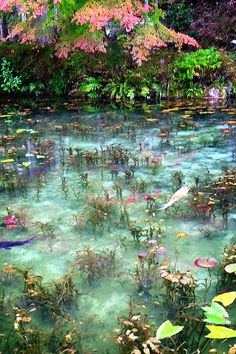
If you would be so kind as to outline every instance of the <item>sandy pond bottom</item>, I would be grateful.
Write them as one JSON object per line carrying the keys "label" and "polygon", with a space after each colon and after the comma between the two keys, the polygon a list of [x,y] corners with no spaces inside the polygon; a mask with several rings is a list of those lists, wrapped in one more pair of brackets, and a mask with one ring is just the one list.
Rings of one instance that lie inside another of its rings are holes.
{"label": "sandy pond bottom", "polygon": [[[236,152],[236,127],[226,122],[236,120],[236,110],[232,107],[228,111],[221,107],[202,104],[195,106],[190,101],[170,106],[146,107],[146,112],[139,108],[131,112],[123,110],[97,109],[93,112],[81,109],[63,110],[26,116],[16,116],[1,121],[1,135],[16,134],[17,138],[1,150],[2,159],[9,158],[7,150],[13,146],[20,150],[25,149],[25,155],[8,164],[18,176],[24,176],[27,185],[24,191],[1,192],[0,215],[5,216],[7,207],[25,219],[26,229],[1,227],[0,241],[24,240],[32,236],[37,236],[33,243],[8,250],[1,249],[0,268],[9,263],[21,269],[31,268],[32,274],[41,275],[47,283],[74,269],[74,279],[80,291],[76,306],[71,311],[74,318],[83,324],[82,344],[87,352],[94,350],[99,353],[119,353],[119,348],[111,338],[113,328],[120,328],[116,317],[127,314],[130,300],[139,305],[144,305],[151,315],[157,328],[168,314],[168,309],[156,303],[161,302],[160,291],[153,286],[145,292],[135,281],[135,269],[139,261],[138,254],[149,250],[148,237],[157,240],[157,244],[166,248],[167,254],[157,256],[159,265],[167,258],[173,268],[183,271],[194,268],[194,277],[198,279],[200,292],[208,271],[194,266],[194,260],[200,257],[215,258],[220,261],[225,246],[229,245],[235,237],[236,213],[234,207],[229,211],[227,225],[223,220],[221,211],[217,207],[210,217],[197,213],[190,205],[191,193],[166,210],[158,210],[179,187],[186,185],[194,188],[198,177],[199,190],[208,183],[222,176],[225,169],[235,168]],[[114,270],[106,276],[87,282],[87,271],[76,267],[76,252],[82,252],[86,246],[101,254],[115,249],[116,259]],[[93,222],[90,208],[95,197],[109,202],[113,211],[111,216],[103,217],[100,226]],[[128,225],[144,228],[154,225],[152,237],[143,236],[138,244],[133,238]],[[37,141],[53,141],[51,149],[51,163],[46,165],[47,156],[36,158],[45,152],[37,151]],[[18,294],[13,282],[4,287],[14,303],[14,295],[19,305]],[[95,163],[84,157],[88,152],[102,155],[107,156]],[[149,212],[148,195],[155,199],[153,209]],[[129,222],[125,223],[121,219],[124,213],[128,214]],[[183,174],[180,182],[176,181],[176,171]],[[31,163],[27,169],[21,166],[23,161]],[[117,192],[117,186],[122,187],[122,199]],[[41,325],[51,327],[46,318],[44,323],[40,320]],[[176,237],[179,232],[186,233],[185,237]],[[214,293],[214,289],[209,291],[209,299]],[[215,281],[213,270],[213,289]],[[120,158],[121,150],[124,158]],[[110,148],[109,159],[107,152]]]}

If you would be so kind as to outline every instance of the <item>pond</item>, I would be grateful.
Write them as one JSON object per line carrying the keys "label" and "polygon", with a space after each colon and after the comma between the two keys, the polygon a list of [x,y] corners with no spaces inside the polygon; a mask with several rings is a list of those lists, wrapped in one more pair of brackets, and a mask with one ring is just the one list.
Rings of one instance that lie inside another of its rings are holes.
{"label": "pond", "polygon": [[[217,103],[178,101],[154,106],[142,105],[133,110],[107,107],[90,107],[70,101],[57,105],[46,103],[35,113],[11,103],[1,106],[0,126],[1,136],[0,159],[1,223],[0,232],[1,258],[0,262],[2,298],[0,314],[4,319],[0,329],[5,336],[0,341],[0,351],[7,353],[19,352],[24,353],[86,353],[121,353],[133,353],[135,340],[131,337],[129,320],[136,321],[148,319],[151,324],[150,337],[154,336],[156,330],[166,319],[181,325],[181,316],[194,304],[204,305],[220,292],[236,290],[230,274],[224,273],[224,265],[231,262],[222,257],[225,247],[229,248],[231,257],[235,257],[236,197],[236,107]],[[209,348],[227,348],[231,342],[205,343],[205,335],[209,332],[206,328],[202,331],[203,353],[207,353]],[[196,335],[185,347],[192,354],[200,341]],[[198,329],[188,327],[188,338]],[[46,337],[50,339],[46,345],[40,338]],[[187,339],[182,336],[177,345]],[[127,336],[126,348],[122,343]]]}

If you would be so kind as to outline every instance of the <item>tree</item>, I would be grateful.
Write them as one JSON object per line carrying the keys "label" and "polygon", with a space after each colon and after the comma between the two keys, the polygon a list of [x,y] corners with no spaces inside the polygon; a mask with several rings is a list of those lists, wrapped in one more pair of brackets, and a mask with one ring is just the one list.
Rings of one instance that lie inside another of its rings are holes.
{"label": "tree", "polygon": [[129,52],[138,65],[148,58],[151,51],[162,47],[166,47],[169,43],[174,43],[177,48],[187,45],[194,47],[200,47],[195,39],[166,27],[163,23],[165,14],[158,6],[158,1],[122,0],[99,1],[89,0],[3,0],[0,4],[0,10],[4,12],[10,12],[17,15],[18,19],[11,29],[7,39],[11,40],[16,38],[22,43],[38,43],[42,45],[49,44],[55,45],[58,57],[67,57],[69,53],[78,49],[87,52],[100,52],[105,53],[110,42],[115,40],[121,43],[125,51]]}

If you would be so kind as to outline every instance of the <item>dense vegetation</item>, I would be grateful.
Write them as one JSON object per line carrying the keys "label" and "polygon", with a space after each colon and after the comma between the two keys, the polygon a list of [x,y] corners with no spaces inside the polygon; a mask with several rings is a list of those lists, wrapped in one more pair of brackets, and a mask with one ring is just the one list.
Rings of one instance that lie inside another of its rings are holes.
{"label": "dense vegetation", "polygon": [[[25,94],[74,95],[97,100],[131,101],[135,99],[155,99],[168,96],[183,97],[200,97],[208,95],[222,97],[235,94],[236,88],[236,58],[234,50],[235,27],[235,1],[222,1],[220,5],[214,6],[211,1],[202,3],[186,1],[141,2],[128,0],[120,2],[88,1],[53,1],[38,1],[34,2],[5,0],[0,4],[0,34],[2,38],[0,54],[1,66],[1,91],[6,93]],[[227,25],[222,25],[222,18]],[[203,7],[205,13],[200,12]],[[213,87],[216,91],[210,92]]]}

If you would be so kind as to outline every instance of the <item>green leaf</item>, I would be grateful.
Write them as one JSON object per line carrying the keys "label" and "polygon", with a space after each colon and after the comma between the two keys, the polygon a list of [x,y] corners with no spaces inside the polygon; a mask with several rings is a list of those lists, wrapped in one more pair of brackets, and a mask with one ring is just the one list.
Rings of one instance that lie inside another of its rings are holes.
{"label": "green leaf", "polygon": [[212,301],[216,302],[214,301],[220,302],[226,307],[233,303],[235,301],[236,297],[236,291],[232,291],[234,292],[229,292],[221,294],[213,298]]}
{"label": "green leaf", "polygon": [[228,265],[224,268],[226,272],[231,274],[232,273],[236,273],[236,263],[233,263]]}
{"label": "green leaf", "polygon": [[2,114],[4,115],[0,115],[0,118],[7,118],[12,116],[12,114]]}
{"label": "green leaf", "polygon": [[38,134],[40,132],[32,129],[31,129],[27,131],[31,134]]}
{"label": "green leaf", "polygon": [[45,159],[45,156],[43,155],[37,155],[36,158],[39,159]]}
{"label": "green leaf", "polygon": [[218,316],[224,318],[229,318],[229,316],[227,312],[224,308],[224,307],[215,302],[212,302],[211,305],[211,307],[206,306],[201,308],[205,311],[205,316],[209,315],[213,315]]}
{"label": "green leaf", "polygon": [[236,336],[236,330],[233,330],[223,326],[206,326],[207,330],[208,328],[210,332],[206,337],[208,338],[215,339],[220,339],[235,338]]}
{"label": "green leaf", "polygon": [[27,132],[27,129],[17,129],[16,133],[19,134]]}
{"label": "green leaf", "polygon": [[158,340],[170,337],[180,332],[185,327],[183,326],[176,326],[172,325],[172,324],[169,320],[165,322],[157,329],[156,335],[156,339],[158,339]]}
{"label": "green leaf", "polygon": [[31,162],[22,162],[22,166],[25,168],[28,168],[31,164]]}
{"label": "green leaf", "polygon": [[205,314],[206,317],[207,318],[202,321],[213,324],[220,324],[224,325],[232,323],[231,322],[223,317],[215,315],[216,314]]}

